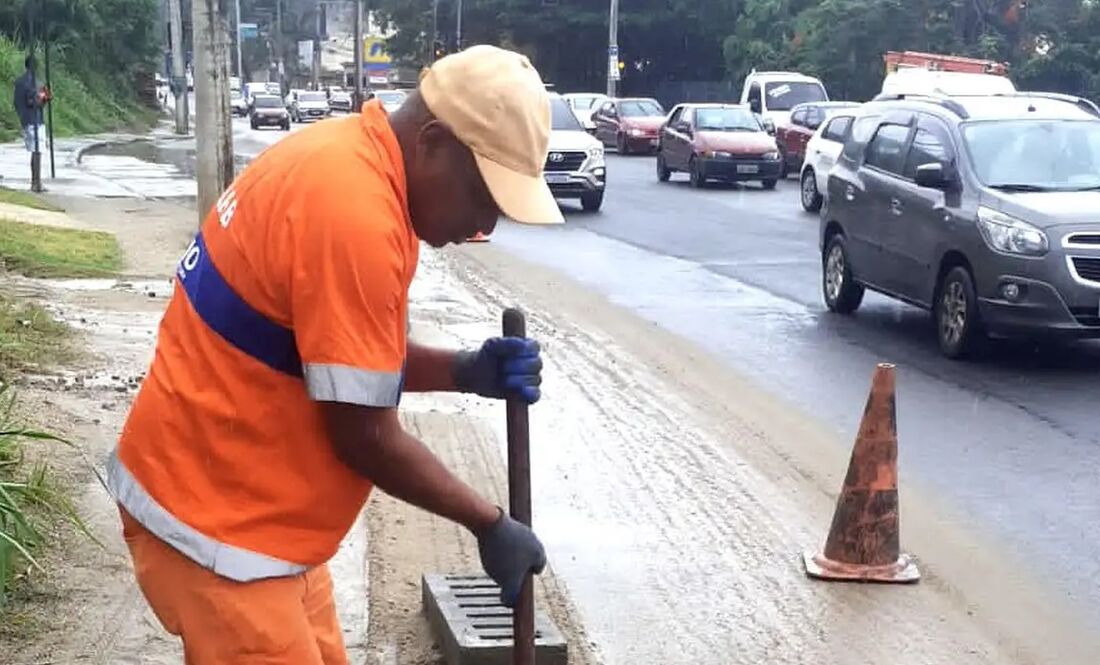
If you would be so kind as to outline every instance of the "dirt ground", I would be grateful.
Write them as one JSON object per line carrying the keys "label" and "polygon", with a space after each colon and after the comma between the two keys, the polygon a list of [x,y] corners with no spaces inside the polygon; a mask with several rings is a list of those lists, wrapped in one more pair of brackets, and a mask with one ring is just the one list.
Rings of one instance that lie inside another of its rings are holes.
{"label": "dirt ground", "polygon": [[[557,272],[524,264],[488,244],[441,252],[426,251],[411,295],[414,338],[444,345],[469,344],[497,332],[501,308],[520,301],[546,352],[545,400],[532,410],[536,528],[549,548],[550,568],[537,584],[538,606],[552,616],[569,641],[572,664],[641,663],[708,665],[817,662],[844,665],[880,662],[904,665],[1100,663],[1100,638],[1082,631],[1059,601],[1045,596],[1018,561],[966,529],[966,521],[902,478],[903,544],[917,553],[926,573],[921,585],[901,588],[813,584],[804,579],[798,563],[802,549],[820,547],[847,459],[846,447],[826,427],[757,388],[706,354],[578,286]],[[117,232],[128,262],[125,279],[68,283],[5,279],[0,287],[41,298],[79,330],[89,352],[77,366],[26,379],[23,406],[37,424],[51,427],[82,443],[81,456],[61,449],[41,449],[70,485],[103,549],[71,535],[48,556],[49,577],[34,580],[31,597],[14,608],[13,620],[0,628],[0,661],[7,665],[58,663],[181,663],[180,646],[160,629],[133,583],[112,506],[93,471],[111,448],[152,351],[156,325],[171,289],[167,278],[196,225],[193,211],[157,202],[63,200],[76,225]],[[420,609],[420,575],[478,570],[475,541],[459,528],[377,493],[332,564],[346,640],[354,662],[377,665],[441,663],[440,656]],[[406,395],[402,404],[404,422],[462,476],[500,502],[504,502],[503,407],[471,397]]]}

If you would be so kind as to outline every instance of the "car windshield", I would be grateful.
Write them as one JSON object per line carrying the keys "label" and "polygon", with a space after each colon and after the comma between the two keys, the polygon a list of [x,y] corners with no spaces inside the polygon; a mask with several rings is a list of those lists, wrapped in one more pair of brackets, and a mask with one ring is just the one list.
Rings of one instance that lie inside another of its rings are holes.
{"label": "car windshield", "polygon": [[964,141],[979,179],[986,186],[1013,191],[1060,191],[1100,189],[1100,122],[1089,120],[1006,120],[968,123],[963,130]]}
{"label": "car windshield", "polygon": [[569,105],[562,99],[558,97],[551,98],[552,124],[552,130],[573,131],[584,131],[577,119],[570,109]]}
{"label": "car windshield", "polygon": [[788,111],[799,104],[822,101],[826,101],[827,97],[823,88],[818,82],[800,81],[792,82],[775,82],[766,84],[765,89],[767,97],[766,107],[770,111]]}
{"label": "car windshield", "polygon": [[623,117],[640,117],[663,116],[664,112],[660,105],[653,101],[645,100],[633,100],[620,102],[620,112]]}
{"label": "car windshield", "polygon": [[570,103],[573,108],[577,110],[589,110],[594,108],[603,98],[595,95],[590,95],[586,96],[577,96],[570,98]]}
{"label": "car windshield", "polygon": [[696,127],[701,131],[749,131],[753,132],[761,131],[761,126],[752,112],[747,109],[735,108],[700,108],[695,111],[696,119]]}
{"label": "car windshield", "polygon": [[405,100],[406,94],[399,91],[381,91],[376,93],[377,98],[384,103],[401,103]]}
{"label": "car windshield", "polygon": [[256,96],[254,99],[254,105],[258,108],[274,108],[282,106],[282,101],[278,97],[270,96]]}
{"label": "car windshield", "polygon": [[302,102],[321,102],[326,101],[326,97],[324,93],[318,92],[304,92],[299,94],[298,99]]}

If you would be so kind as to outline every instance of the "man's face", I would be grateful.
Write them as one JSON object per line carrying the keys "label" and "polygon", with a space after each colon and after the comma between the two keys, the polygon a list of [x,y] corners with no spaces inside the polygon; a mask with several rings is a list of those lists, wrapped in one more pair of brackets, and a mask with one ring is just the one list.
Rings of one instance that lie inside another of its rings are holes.
{"label": "man's face", "polygon": [[462,144],[440,123],[432,120],[422,128],[418,137],[416,160],[409,165],[408,180],[410,214],[416,234],[431,246],[441,247],[449,243],[460,243],[479,232],[488,235],[495,227],[500,211],[484,183],[470,149]]}

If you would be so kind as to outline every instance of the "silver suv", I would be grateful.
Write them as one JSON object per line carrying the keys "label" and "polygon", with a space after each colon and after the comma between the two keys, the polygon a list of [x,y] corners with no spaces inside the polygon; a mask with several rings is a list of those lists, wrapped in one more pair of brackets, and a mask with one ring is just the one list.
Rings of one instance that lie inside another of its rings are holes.
{"label": "silver suv", "polygon": [[988,335],[1007,337],[1100,337],[1100,111],[1088,100],[1041,92],[979,97],[880,96],[861,109],[835,168],[830,173],[820,235],[824,299],[830,311],[852,313],[859,307],[866,287],[933,311],[941,350],[952,359],[976,352]]}

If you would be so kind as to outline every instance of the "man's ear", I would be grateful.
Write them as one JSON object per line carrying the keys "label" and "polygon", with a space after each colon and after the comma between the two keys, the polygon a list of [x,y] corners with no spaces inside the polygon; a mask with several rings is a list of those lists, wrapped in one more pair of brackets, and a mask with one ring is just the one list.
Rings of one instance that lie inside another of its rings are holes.
{"label": "man's ear", "polygon": [[417,145],[418,153],[424,157],[434,156],[439,151],[445,149],[449,142],[453,140],[453,136],[449,129],[439,121],[433,119],[423,125],[420,129],[417,136]]}

